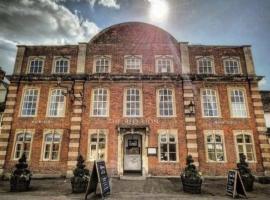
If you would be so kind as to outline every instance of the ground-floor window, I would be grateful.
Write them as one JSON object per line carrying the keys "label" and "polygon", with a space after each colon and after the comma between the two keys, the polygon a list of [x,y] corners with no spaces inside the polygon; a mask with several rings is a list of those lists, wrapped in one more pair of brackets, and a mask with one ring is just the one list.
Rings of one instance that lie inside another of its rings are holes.
{"label": "ground-floor window", "polygon": [[61,134],[55,131],[51,131],[53,132],[46,133],[44,137],[44,145],[43,156],[43,160],[59,160],[60,149],[61,139]]}
{"label": "ground-floor window", "polygon": [[235,136],[237,152],[238,155],[237,156],[239,161],[240,155],[240,154],[244,154],[246,157],[247,161],[251,161],[251,162],[256,160],[255,157],[255,153],[253,139],[252,134],[248,133],[250,132],[243,131],[239,131],[241,132],[236,132]]}
{"label": "ground-floor window", "polygon": [[99,129],[93,130],[92,128],[89,132],[89,160],[93,161],[94,160],[106,160],[106,149],[107,135],[107,131],[103,129]]}
{"label": "ground-floor window", "polygon": [[173,162],[177,161],[177,134],[173,131],[168,130],[164,130],[159,132],[159,153],[160,161],[165,162]]}
{"label": "ground-floor window", "polygon": [[24,152],[26,156],[29,160],[31,148],[32,137],[32,133],[31,133],[27,131],[23,131],[16,134],[15,142],[14,159],[18,159],[21,158],[21,157]]}
{"label": "ground-floor window", "polygon": [[207,160],[211,162],[224,162],[225,160],[224,140],[224,139],[222,131],[214,130],[207,130],[209,131],[205,131],[205,139],[207,155]]}

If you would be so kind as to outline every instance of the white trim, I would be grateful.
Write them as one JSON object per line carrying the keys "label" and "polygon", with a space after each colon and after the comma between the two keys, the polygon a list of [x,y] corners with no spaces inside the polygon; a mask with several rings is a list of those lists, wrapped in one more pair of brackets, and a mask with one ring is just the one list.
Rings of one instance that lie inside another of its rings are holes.
{"label": "white trim", "polygon": [[47,106],[46,113],[46,117],[54,118],[58,118],[65,117],[66,111],[67,102],[66,100],[66,96],[63,94],[64,98],[64,106],[63,111],[62,113],[57,115],[58,116],[54,116],[50,115],[50,108],[51,104],[52,92],[55,90],[60,90],[63,92],[61,93],[65,93],[66,91],[66,89],[57,87],[52,87],[54,88],[50,88],[48,97]]}
{"label": "white trim", "polygon": [[[215,69],[215,67],[214,56],[210,55],[212,56],[197,56],[195,57],[197,66],[197,74],[209,74],[211,75],[216,74]],[[200,60],[205,60],[210,61],[212,70],[212,73],[200,73],[199,66],[199,61],[202,61]]]}
{"label": "white trim", "polygon": [[[166,87],[162,87],[157,89],[156,90],[156,109],[157,117],[164,118],[171,118],[176,117],[176,103],[175,92],[175,88]],[[172,92],[172,110],[173,114],[171,115],[165,116],[160,115],[160,111],[159,104],[160,103],[159,98],[160,100],[159,95],[159,91],[161,90],[165,90],[164,89],[173,91]]]}
{"label": "white trim", "polygon": [[[224,74],[229,75],[237,75],[242,74],[242,69],[241,64],[240,57],[230,56],[232,57],[228,56],[224,56],[222,57],[223,65]],[[236,61],[238,64],[239,73],[235,73],[231,74],[227,73],[225,67],[226,67],[225,64],[226,61]]]}
{"label": "white trim", "polygon": [[[136,87],[130,86],[132,87],[128,87],[124,88],[124,93],[123,97],[124,97],[123,102],[124,106],[123,104],[123,116],[126,117],[134,118],[139,117],[143,117],[143,93],[141,88],[137,87]],[[139,115],[128,115],[126,114],[127,104],[127,91],[130,89],[134,89],[139,91],[139,102],[140,100],[139,104],[140,108],[139,109]]]}
{"label": "white trim", "polygon": [[[206,87],[205,88],[201,88],[200,91],[201,108],[201,110],[203,119],[204,118],[220,118],[222,117],[221,113],[221,109],[219,97],[219,93],[218,88]],[[217,115],[215,116],[206,116],[204,112],[204,108],[203,93],[204,90],[209,90],[214,91],[216,99],[216,103]]]}
{"label": "white trim", "polygon": [[138,59],[140,61],[139,65],[140,63],[139,73],[142,73],[142,55],[125,55],[124,58],[124,73],[127,73],[127,60],[131,58],[132,59]]}
{"label": "white trim", "polygon": [[[171,55],[155,55],[155,72],[160,74],[161,73],[161,74],[164,73],[174,73],[175,69],[174,71],[174,65],[173,56]],[[162,72],[158,72],[158,61],[161,60],[169,60],[170,62],[170,72]]]}
{"label": "white trim", "polygon": [[93,67],[92,72],[95,73],[99,73],[97,72],[96,71],[96,63],[98,59],[108,59],[108,72],[106,73],[111,73],[112,58],[112,56],[110,55],[95,55],[93,61]]}
{"label": "white trim", "polygon": [[30,66],[32,61],[37,60],[41,60],[42,62],[42,69],[40,73],[34,73],[37,74],[42,74],[44,73],[44,69],[45,65],[46,56],[29,56],[28,59],[28,61],[26,73],[29,74],[30,74]]}
{"label": "white trim", "polygon": [[[54,56],[53,59],[53,64],[51,73],[54,74],[69,74],[70,72],[70,62],[71,56]],[[68,61],[68,68],[67,72],[62,72],[62,73],[54,71],[56,70],[56,62],[60,60],[63,60]]]}
{"label": "white trim", "polygon": [[[40,96],[40,92],[41,88],[40,87],[30,86],[25,86],[23,89],[21,99],[19,113],[19,117],[36,117],[38,114],[39,100]],[[24,98],[27,90],[32,90],[30,89],[37,90],[38,92],[37,97],[35,111],[36,109],[35,115],[22,115],[22,107],[24,102]]]}
{"label": "white trim", "polygon": [[[109,88],[105,87],[96,87],[92,89],[91,92],[91,103],[90,110],[91,108],[90,117],[109,117],[110,115],[110,92]],[[107,93],[106,98],[107,98],[106,105],[106,115],[95,115],[94,112],[94,92],[97,90],[106,90]]]}

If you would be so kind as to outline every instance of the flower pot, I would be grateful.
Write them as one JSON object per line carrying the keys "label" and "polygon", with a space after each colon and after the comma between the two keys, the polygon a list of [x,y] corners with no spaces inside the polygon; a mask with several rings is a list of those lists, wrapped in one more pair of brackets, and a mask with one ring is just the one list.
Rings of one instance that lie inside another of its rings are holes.
{"label": "flower pot", "polygon": [[88,183],[88,179],[80,177],[74,177],[71,179],[72,191],[74,193],[82,193],[86,191]]}
{"label": "flower pot", "polygon": [[249,175],[245,175],[241,176],[243,183],[244,186],[246,191],[249,191],[247,192],[253,191],[253,186],[254,180],[253,176],[248,174]]}
{"label": "flower pot", "polygon": [[201,189],[202,181],[201,179],[193,179],[185,178],[181,177],[183,188],[184,192],[185,192],[193,194],[199,194],[201,193]]}

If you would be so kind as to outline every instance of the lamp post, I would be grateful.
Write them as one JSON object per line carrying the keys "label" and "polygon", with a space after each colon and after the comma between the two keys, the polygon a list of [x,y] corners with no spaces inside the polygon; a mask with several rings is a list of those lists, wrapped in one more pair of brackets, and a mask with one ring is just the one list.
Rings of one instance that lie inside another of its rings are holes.
{"label": "lamp post", "polygon": [[193,116],[195,113],[195,105],[193,101],[190,101],[189,105],[188,106],[189,113],[187,113],[191,116]]}

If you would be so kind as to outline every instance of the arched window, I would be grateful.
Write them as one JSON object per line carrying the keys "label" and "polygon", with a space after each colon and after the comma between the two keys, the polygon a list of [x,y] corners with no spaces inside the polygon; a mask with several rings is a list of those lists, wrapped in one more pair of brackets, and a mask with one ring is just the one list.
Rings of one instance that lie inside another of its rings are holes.
{"label": "arched window", "polygon": [[206,117],[218,117],[219,115],[218,103],[218,99],[216,90],[210,89],[202,89],[201,93],[202,103],[202,108],[203,116]]}
{"label": "arched window", "polygon": [[248,162],[249,161],[255,161],[255,157],[254,148],[253,140],[251,135],[246,133],[243,131],[241,132],[236,134],[236,138],[238,157],[238,161],[240,157],[240,154],[244,154],[246,157]]}
{"label": "arched window", "polygon": [[95,63],[94,67],[94,71],[92,72],[97,73],[110,73],[111,58],[107,56],[103,56],[95,58],[94,64]]}
{"label": "arched window", "polygon": [[142,104],[141,103],[142,99],[140,89],[134,88],[129,88],[125,90],[124,111],[124,116],[132,117],[136,117],[141,116],[142,112],[142,107],[141,109]]}
{"label": "arched window", "polygon": [[198,74],[214,74],[214,62],[212,58],[208,57],[201,57],[197,59],[197,64]]}
{"label": "arched window", "polygon": [[163,89],[159,89],[157,93],[158,97],[157,100],[159,101],[157,102],[158,108],[158,116],[163,117],[171,117],[175,115],[175,106],[174,93],[172,89],[169,89],[165,88]]}
{"label": "arched window", "polygon": [[65,99],[64,90],[62,89],[55,89],[51,91],[51,94],[49,104],[49,116],[54,117],[63,117],[65,114]]}
{"label": "arched window", "polygon": [[65,58],[57,58],[56,60],[55,58],[54,69],[54,73],[59,74],[64,74],[69,73],[69,59]]}
{"label": "arched window", "polygon": [[41,74],[43,71],[44,62],[44,58],[36,57],[33,57],[29,58],[29,60],[28,73],[33,74]]}
{"label": "arched window", "polygon": [[46,160],[59,160],[60,149],[61,139],[61,134],[55,132],[53,133],[47,133],[44,138],[44,148],[43,159]]}
{"label": "arched window", "polygon": [[218,132],[220,131],[207,131],[206,134],[206,145],[207,155],[208,161],[218,162],[222,162],[225,161],[225,155],[224,146],[223,135]]}
{"label": "arched window", "polygon": [[159,56],[157,57],[156,58],[156,73],[173,73],[174,69],[173,71],[173,61],[171,57],[163,56]]}
{"label": "arched window", "polygon": [[97,129],[99,130],[90,130],[90,141],[89,158],[91,160],[97,160],[101,159],[102,160],[106,160],[106,131],[102,129]]}
{"label": "arched window", "polygon": [[14,159],[18,159],[21,158],[21,157],[24,152],[26,156],[29,160],[31,148],[32,134],[26,131],[22,132],[24,133],[18,133],[16,136],[14,155]]}
{"label": "arched window", "polygon": [[223,60],[224,66],[225,75],[226,74],[232,75],[236,74],[240,74],[241,73],[240,64],[240,60],[236,58],[226,58]]}
{"label": "arched window", "polygon": [[101,88],[97,88],[92,90],[93,95],[92,93],[92,116],[97,116],[104,117],[108,116],[109,110],[109,93],[107,89]]}

